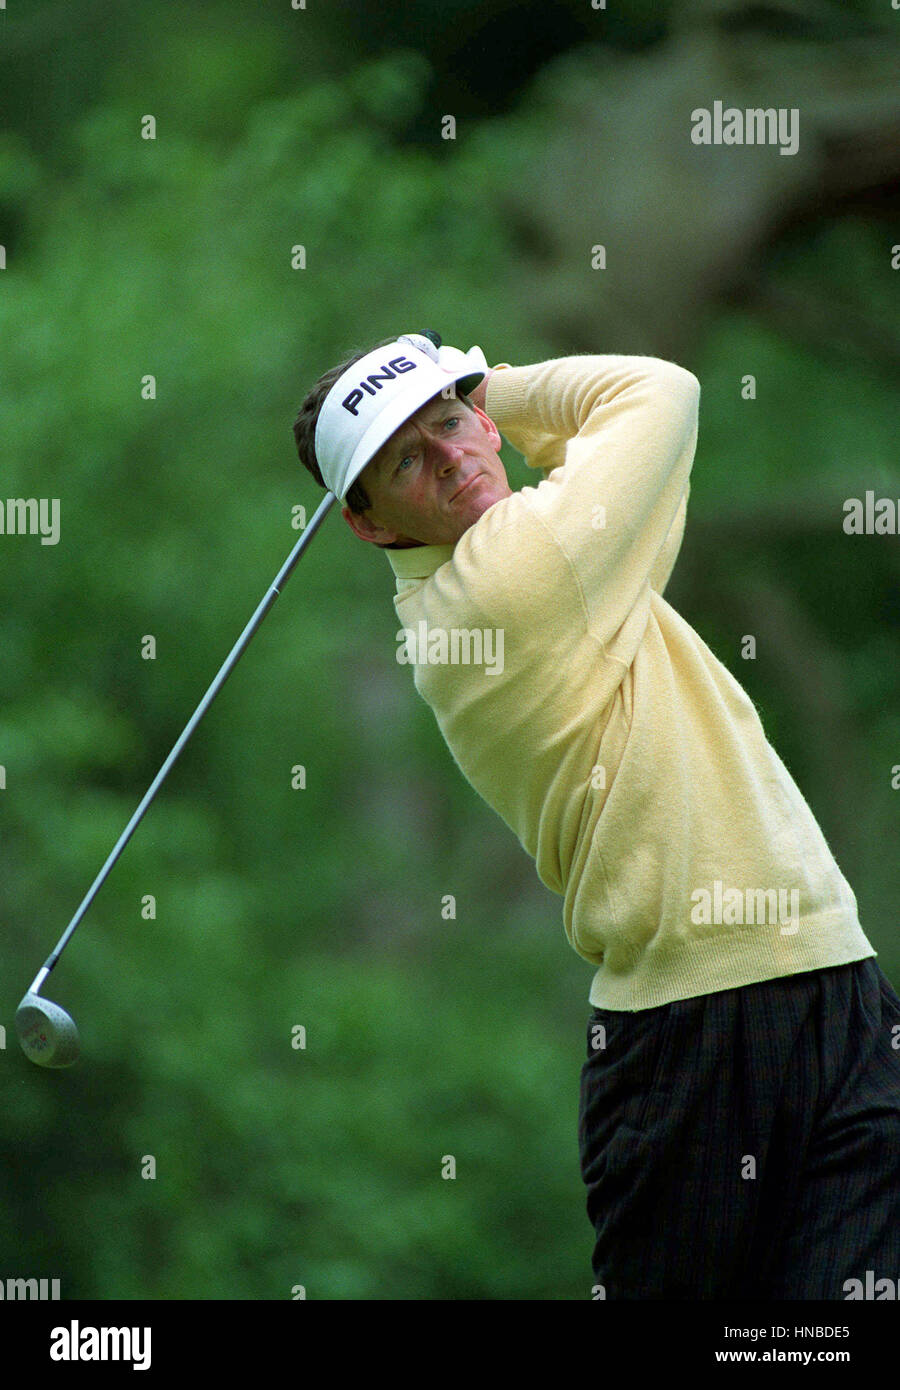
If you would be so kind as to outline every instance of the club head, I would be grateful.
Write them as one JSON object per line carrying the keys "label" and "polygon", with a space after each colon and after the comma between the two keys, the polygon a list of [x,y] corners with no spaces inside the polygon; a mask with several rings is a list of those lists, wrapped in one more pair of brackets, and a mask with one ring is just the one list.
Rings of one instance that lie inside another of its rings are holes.
{"label": "club head", "polygon": [[22,999],[15,1016],[15,1026],[22,1048],[29,1060],[43,1067],[60,1068],[71,1066],[78,1058],[80,1049],[77,1029],[70,1015],[59,1006],[32,992]]}

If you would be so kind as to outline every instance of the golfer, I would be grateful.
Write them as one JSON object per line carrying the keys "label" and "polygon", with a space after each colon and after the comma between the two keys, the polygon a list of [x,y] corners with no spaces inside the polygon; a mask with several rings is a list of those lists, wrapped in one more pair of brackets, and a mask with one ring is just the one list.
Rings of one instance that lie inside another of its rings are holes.
{"label": "golfer", "polygon": [[[480,349],[460,352],[431,332],[391,338],[327,371],[309,393],[293,425],[299,456],[314,478],[344,503],[343,516],[359,538],[384,549],[395,576],[399,649],[465,777],[515,832],[545,884],[562,897],[565,931],[573,948],[594,966],[579,1112],[581,1166],[594,1235],[592,1298],[846,1300],[900,1282],[900,1003],[858,921],[856,901],[795,781],[768,741],[751,699],[663,594],[681,543],[698,429],[699,383],[688,370],[650,356],[582,355],[490,369]],[[502,434],[537,472],[536,484],[512,492],[499,455]]]}

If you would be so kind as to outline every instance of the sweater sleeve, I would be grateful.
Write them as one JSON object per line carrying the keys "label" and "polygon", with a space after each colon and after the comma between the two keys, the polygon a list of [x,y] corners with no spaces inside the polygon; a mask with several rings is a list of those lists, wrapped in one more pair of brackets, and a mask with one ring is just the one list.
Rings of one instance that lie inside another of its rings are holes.
{"label": "sweater sleeve", "polygon": [[688,482],[666,540],[649,576],[651,588],[660,594],[664,593],[679,553],[685,530],[687,502],[691,485]]}
{"label": "sweater sleeve", "polygon": [[487,386],[485,408],[503,435],[524,455],[528,465],[543,472],[545,480],[521,494],[563,552],[577,580],[590,623],[598,619],[607,638],[630,613],[645,585],[661,591],[668,579],[683,535],[686,498],[697,437],[700,386],[693,374],[672,363],[646,356],[587,355],[556,359],[529,366],[495,368]]}

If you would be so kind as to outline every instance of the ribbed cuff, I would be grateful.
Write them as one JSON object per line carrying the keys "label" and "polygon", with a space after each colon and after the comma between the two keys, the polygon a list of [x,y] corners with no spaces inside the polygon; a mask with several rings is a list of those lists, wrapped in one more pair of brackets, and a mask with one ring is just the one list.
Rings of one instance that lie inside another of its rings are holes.
{"label": "ribbed cuff", "polygon": [[485,393],[485,411],[503,432],[504,423],[513,423],[520,418],[525,408],[528,386],[534,371],[534,366],[515,367],[507,363],[498,363],[492,370]]}

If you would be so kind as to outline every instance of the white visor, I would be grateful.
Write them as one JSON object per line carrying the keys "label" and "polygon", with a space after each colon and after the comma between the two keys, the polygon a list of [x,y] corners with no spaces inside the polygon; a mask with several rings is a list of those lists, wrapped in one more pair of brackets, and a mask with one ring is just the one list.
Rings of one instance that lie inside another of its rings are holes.
{"label": "white visor", "polygon": [[464,394],[470,392],[488,372],[486,359],[477,345],[466,353],[448,346],[437,347],[425,336],[411,333],[365,355],[344,372],[329,392],[320,411],[315,432],[316,456],[325,485],[341,502],[356,479],[386,441],[418,409],[438,394],[454,395],[457,382]]}

